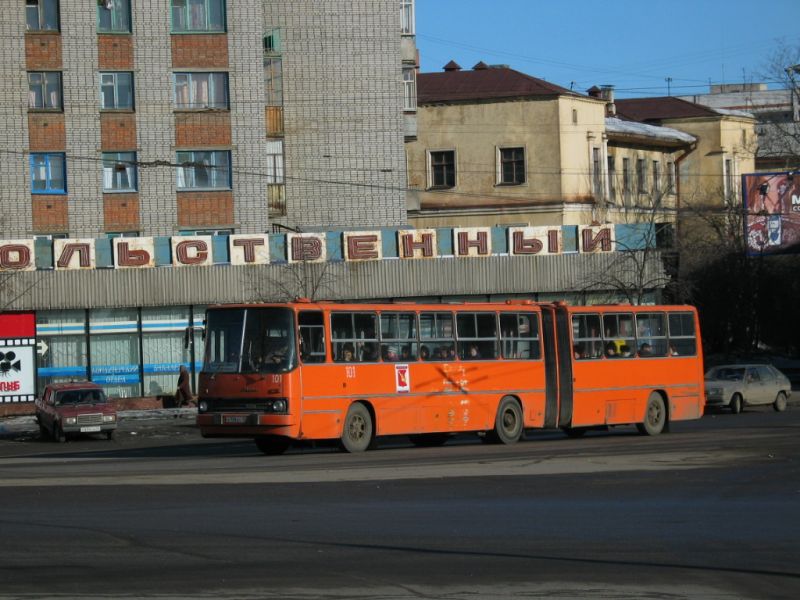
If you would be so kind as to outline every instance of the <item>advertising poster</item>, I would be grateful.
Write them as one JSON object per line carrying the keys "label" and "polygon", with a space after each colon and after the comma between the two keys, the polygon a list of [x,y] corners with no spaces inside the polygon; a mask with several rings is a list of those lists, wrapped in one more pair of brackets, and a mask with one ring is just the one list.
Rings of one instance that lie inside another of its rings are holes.
{"label": "advertising poster", "polygon": [[0,403],[30,402],[35,400],[35,380],[36,374],[35,351],[36,347],[35,336],[35,322],[34,313],[0,313]]}
{"label": "advertising poster", "polygon": [[745,233],[749,255],[764,254],[793,253],[800,252],[800,174],[795,175],[785,172],[779,173],[748,174],[743,176],[745,219]]}

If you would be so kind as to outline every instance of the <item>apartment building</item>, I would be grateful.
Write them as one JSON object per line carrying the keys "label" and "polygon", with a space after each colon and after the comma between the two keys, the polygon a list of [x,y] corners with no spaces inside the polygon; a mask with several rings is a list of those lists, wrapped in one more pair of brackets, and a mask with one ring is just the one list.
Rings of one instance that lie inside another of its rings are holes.
{"label": "apartment building", "polygon": [[279,226],[305,230],[342,225],[397,225],[405,223],[403,138],[414,122],[413,79],[407,84],[408,68],[415,62],[413,1],[367,0],[17,0],[5,8],[0,43],[3,86],[0,95],[0,172],[4,213],[0,228],[4,237],[52,236],[95,237],[128,235],[165,236],[186,233],[263,233]]}

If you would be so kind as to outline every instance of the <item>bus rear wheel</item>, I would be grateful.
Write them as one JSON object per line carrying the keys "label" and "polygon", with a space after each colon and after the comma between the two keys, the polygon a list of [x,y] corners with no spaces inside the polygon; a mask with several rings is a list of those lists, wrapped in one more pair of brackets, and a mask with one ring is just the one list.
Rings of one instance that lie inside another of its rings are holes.
{"label": "bus rear wheel", "polygon": [[373,435],[373,425],[372,418],[367,407],[360,403],[354,403],[349,408],[345,419],[343,431],[341,439],[341,444],[346,451],[352,453],[365,451],[371,446]]}
{"label": "bus rear wheel", "polygon": [[500,401],[496,417],[494,430],[486,435],[486,441],[497,442],[505,444],[512,444],[517,442],[521,438],[523,431],[523,420],[522,411],[520,405],[515,398],[507,396]]}
{"label": "bus rear wheel", "polygon": [[653,392],[650,396],[647,403],[643,422],[636,425],[640,433],[653,436],[661,433],[665,428],[667,417],[664,399],[660,394]]}
{"label": "bus rear wheel", "polygon": [[269,435],[255,437],[254,441],[258,449],[265,455],[278,455],[284,453],[289,447],[291,443],[291,439],[283,436]]}

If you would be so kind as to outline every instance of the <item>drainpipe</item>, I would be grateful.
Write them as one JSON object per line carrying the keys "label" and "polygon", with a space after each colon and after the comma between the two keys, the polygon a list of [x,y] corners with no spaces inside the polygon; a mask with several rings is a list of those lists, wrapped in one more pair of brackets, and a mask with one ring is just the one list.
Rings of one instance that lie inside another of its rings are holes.
{"label": "drainpipe", "polygon": [[676,197],[676,213],[675,238],[677,240],[681,240],[680,231],[681,215],[681,185],[680,166],[684,159],[697,149],[697,141],[694,141],[689,147],[687,151],[675,160],[675,175]]}

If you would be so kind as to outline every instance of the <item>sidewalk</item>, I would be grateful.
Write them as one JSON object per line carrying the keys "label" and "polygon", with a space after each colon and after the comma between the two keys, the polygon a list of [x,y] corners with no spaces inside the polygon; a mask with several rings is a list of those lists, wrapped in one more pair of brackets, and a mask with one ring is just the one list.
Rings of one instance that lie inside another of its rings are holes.
{"label": "sidewalk", "polygon": [[[150,420],[174,418],[194,418],[198,412],[194,406],[187,408],[174,408],[118,411],[118,422],[121,423],[128,420]],[[34,415],[25,415],[0,418],[0,439],[28,434],[38,434],[38,425]]]}

